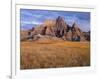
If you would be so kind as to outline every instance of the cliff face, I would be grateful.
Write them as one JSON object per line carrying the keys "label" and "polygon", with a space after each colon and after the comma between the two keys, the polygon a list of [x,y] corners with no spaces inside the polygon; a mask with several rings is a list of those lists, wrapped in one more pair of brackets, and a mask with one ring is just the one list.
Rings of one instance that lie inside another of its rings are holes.
{"label": "cliff face", "polygon": [[43,24],[36,26],[33,30],[33,27],[30,31],[29,29],[29,34],[27,34],[33,38],[36,36],[34,35],[43,35],[44,37],[47,36],[60,38],[64,40],[77,41],[86,41],[88,38],[88,42],[90,37],[88,37],[89,35],[89,32],[87,36],[87,33],[83,33],[77,24],[74,22],[72,26],[69,26],[64,19],[65,18],[63,18],[60,16],[58,16],[58,18],[54,20],[46,20]]}

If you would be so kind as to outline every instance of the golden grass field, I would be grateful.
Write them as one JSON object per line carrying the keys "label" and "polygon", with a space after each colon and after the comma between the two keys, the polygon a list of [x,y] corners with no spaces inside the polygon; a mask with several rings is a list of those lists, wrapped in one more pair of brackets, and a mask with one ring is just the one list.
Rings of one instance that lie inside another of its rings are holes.
{"label": "golden grass field", "polygon": [[79,42],[63,41],[30,41],[32,42],[28,41],[21,41],[21,49],[20,53],[21,51],[20,55],[21,53],[20,58],[21,56],[20,63],[21,69],[31,69],[46,68],[52,68],[67,67],[75,67],[86,66],[90,66],[90,43],[88,42]]}

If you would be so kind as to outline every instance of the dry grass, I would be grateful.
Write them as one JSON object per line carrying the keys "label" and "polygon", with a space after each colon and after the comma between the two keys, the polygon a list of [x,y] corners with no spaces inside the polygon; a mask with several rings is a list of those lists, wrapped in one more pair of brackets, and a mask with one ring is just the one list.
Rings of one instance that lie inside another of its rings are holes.
{"label": "dry grass", "polygon": [[21,63],[20,61],[21,67],[21,69],[30,69],[45,68],[51,68],[66,67],[74,67],[85,66],[89,66],[90,64],[90,43],[88,42],[76,42],[62,41],[56,42],[58,41],[46,41],[48,42],[40,41],[34,41],[30,42],[28,41],[25,41],[21,42],[21,61],[20,59]]}

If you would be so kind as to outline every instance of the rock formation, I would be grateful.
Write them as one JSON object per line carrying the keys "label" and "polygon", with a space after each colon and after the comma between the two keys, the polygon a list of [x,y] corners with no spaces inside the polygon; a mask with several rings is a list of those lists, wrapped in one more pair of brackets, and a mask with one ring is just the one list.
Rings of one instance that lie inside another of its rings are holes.
{"label": "rock formation", "polygon": [[41,38],[40,35],[43,36],[44,39],[46,36],[46,39],[48,35],[50,38],[55,38],[53,37],[59,38],[64,40],[75,41],[87,41],[85,40],[90,41],[90,33],[89,32],[87,33],[85,32],[83,33],[77,24],[77,23],[74,22],[72,26],[68,25],[65,21],[64,18],[63,18],[60,16],[58,16],[58,18],[54,20],[49,20],[51,19],[44,21],[44,23],[40,25],[39,25],[34,28],[34,27],[27,32],[27,34],[25,34],[27,38],[28,39],[32,39],[33,40],[39,38]]}
{"label": "rock formation", "polygon": [[80,41],[81,39],[81,31],[77,24],[75,23],[74,22],[71,28],[72,34],[72,41]]}
{"label": "rock formation", "polygon": [[67,32],[66,33],[67,29],[67,25],[63,18],[59,16],[58,17],[56,20],[56,24],[54,29],[56,37],[63,37]]}

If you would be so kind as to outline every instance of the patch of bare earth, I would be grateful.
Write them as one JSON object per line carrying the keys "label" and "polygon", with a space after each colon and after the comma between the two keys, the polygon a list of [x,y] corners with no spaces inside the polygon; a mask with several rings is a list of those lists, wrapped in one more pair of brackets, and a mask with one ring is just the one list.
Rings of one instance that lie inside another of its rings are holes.
{"label": "patch of bare earth", "polygon": [[31,69],[46,68],[51,68],[66,67],[75,67],[86,66],[90,66],[90,43],[88,42],[74,42],[66,41],[62,41],[44,40],[46,41],[40,40],[42,41],[21,41],[21,45],[20,56],[21,57],[20,62],[21,69]]}

